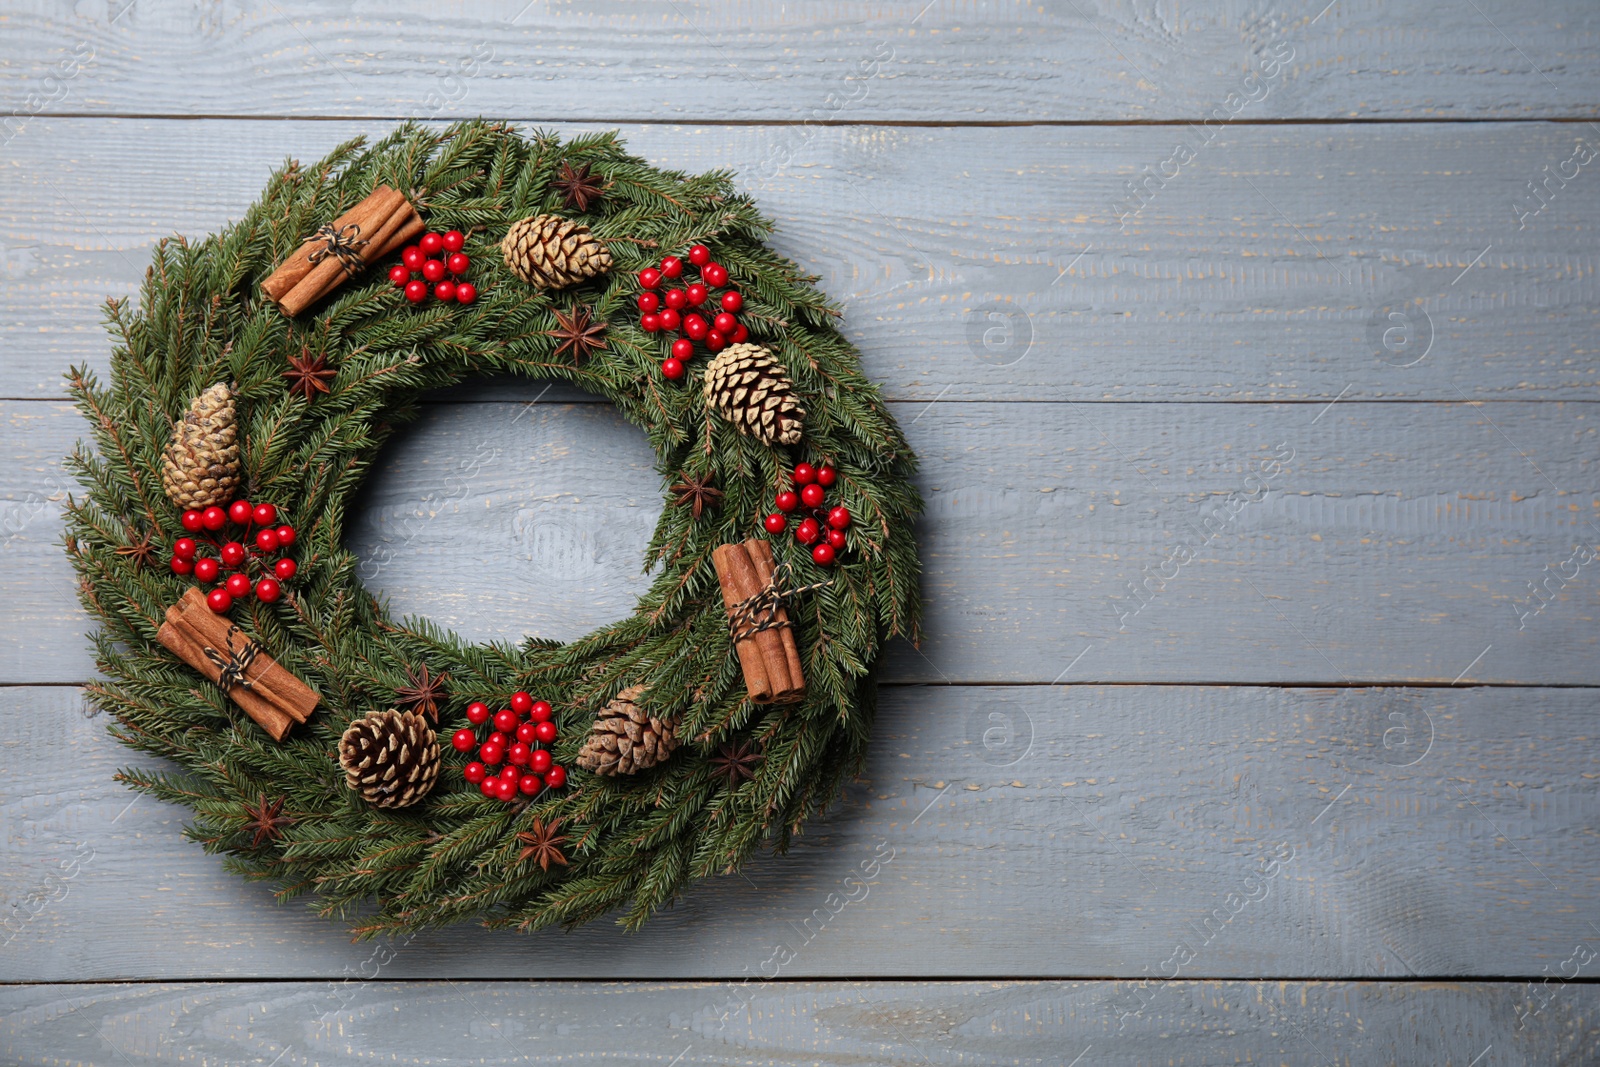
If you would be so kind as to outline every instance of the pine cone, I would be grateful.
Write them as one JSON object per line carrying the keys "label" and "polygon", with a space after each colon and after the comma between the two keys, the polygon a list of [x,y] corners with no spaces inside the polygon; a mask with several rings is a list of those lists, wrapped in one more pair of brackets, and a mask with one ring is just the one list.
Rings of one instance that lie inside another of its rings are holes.
{"label": "pine cone", "polygon": [[174,425],[171,441],[163,452],[162,479],[165,492],[174,504],[185,510],[222,506],[231,502],[241,479],[235,405],[230,387],[225,383],[216,383],[194,398],[182,419]]}
{"label": "pine cone", "polygon": [[652,767],[668,758],[677,746],[676,719],[663,720],[652,716],[635,702],[644,691],[644,686],[634,686],[624,690],[601,711],[576,760],[578,766],[601,775],[627,775]]}
{"label": "pine cone", "polygon": [[540,215],[520,220],[512,225],[500,245],[506,264],[522,280],[540,289],[562,289],[611,270],[613,258],[605,245],[595,238],[587,226],[552,215]]}
{"label": "pine cone", "polygon": [[371,711],[348,727],[339,742],[340,763],[346,771],[347,785],[369,803],[380,808],[401,808],[415,803],[427,795],[436,782],[440,763],[440,751],[435,734],[422,715],[390,709],[386,711]]}
{"label": "pine cone", "polygon": [[792,445],[800,440],[806,411],[797,398],[793,384],[782,366],[768,350],[754,344],[740,343],[725,348],[711,363],[705,373],[705,394],[707,402],[740,431],[770,446],[777,444]]}

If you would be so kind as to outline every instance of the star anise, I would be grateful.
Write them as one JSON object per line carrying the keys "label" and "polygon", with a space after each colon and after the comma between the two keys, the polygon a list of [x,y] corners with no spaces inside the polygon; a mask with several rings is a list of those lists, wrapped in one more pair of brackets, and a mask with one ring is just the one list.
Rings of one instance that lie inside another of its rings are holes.
{"label": "star anise", "polygon": [[256,805],[245,804],[245,812],[251,819],[242,827],[246,833],[253,833],[252,847],[260,847],[263,843],[278,839],[281,835],[281,827],[291,824],[295,819],[281,814],[285,801],[282,797],[269,803],[264,793]]}
{"label": "star anise", "polygon": [[591,307],[575,306],[564,311],[558,310],[554,311],[559,327],[544,333],[561,341],[554,352],[557,357],[570,354],[577,365],[582,366],[592,353],[605,348],[605,324],[594,320]]}
{"label": "star anise", "polygon": [[679,481],[670,488],[676,496],[674,500],[675,505],[691,507],[694,519],[700,518],[704,509],[720,507],[723,491],[713,486],[715,475],[710,473],[697,477],[684,473]]}
{"label": "star anise", "polygon": [[449,677],[448,672],[433,677],[425,663],[416,670],[407,665],[406,672],[410,684],[397,688],[396,705],[427,716],[434,723],[438,723],[438,706],[445,698],[445,684]]}
{"label": "star anise", "polygon": [[592,174],[589,164],[582,164],[575,168],[567,161],[563,160],[559,174],[552,184],[562,195],[566,208],[580,212],[586,212],[591,202],[597,201],[602,197],[605,186],[602,178]]}
{"label": "star anise", "polygon": [[761,753],[747,738],[723,743],[711,761],[714,773],[724,778],[730,791],[743,782],[754,778],[763,757]]}
{"label": "star anise", "polygon": [[568,861],[558,846],[567,841],[566,836],[557,833],[561,824],[560,820],[554,820],[548,824],[535,818],[529,831],[519,832],[515,837],[526,846],[520,852],[515,862],[519,866],[532,858],[543,870],[548,871],[552,864],[567,865]]}
{"label": "star anise", "polygon": [[326,394],[330,391],[328,381],[336,377],[337,371],[326,366],[325,356],[321,354],[313,356],[306,347],[299,356],[289,356],[290,369],[281,375],[288,380],[289,393],[300,392],[308,403],[319,393]]}
{"label": "star anise", "polygon": [[138,541],[133,541],[134,533],[130,528],[129,537],[132,543],[115,548],[116,554],[130,560],[136,568],[142,569],[153,565],[156,559],[156,549],[149,533],[141,534]]}

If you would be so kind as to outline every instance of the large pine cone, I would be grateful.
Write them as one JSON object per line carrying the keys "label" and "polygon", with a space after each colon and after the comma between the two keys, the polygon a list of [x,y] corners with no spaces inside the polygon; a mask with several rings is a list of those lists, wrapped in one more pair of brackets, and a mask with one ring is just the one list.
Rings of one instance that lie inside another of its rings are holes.
{"label": "large pine cone", "polygon": [[800,440],[806,413],[784,368],[767,349],[753,344],[741,343],[726,347],[711,363],[705,373],[705,394],[707,402],[740,431],[768,445],[793,445]]}
{"label": "large pine cone", "polygon": [[235,406],[230,387],[225,383],[217,383],[194,398],[182,419],[174,425],[171,441],[163,452],[162,479],[166,495],[181,509],[187,510],[226,505],[232,501],[240,480],[240,470]]}
{"label": "large pine cone", "polygon": [[558,290],[611,270],[612,258],[608,249],[595,237],[587,226],[552,215],[540,215],[520,220],[512,225],[500,245],[506,264],[522,280],[540,289]]}
{"label": "large pine cone", "polygon": [[601,775],[626,775],[652,767],[668,758],[677,746],[676,720],[656,718],[637,705],[636,700],[644,691],[644,686],[634,686],[624,690],[601,711],[576,760],[578,766]]}
{"label": "large pine cone", "polygon": [[415,803],[427,795],[436,782],[440,763],[440,751],[435,734],[421,714],[392,710],[371,711],[348,727],[339,741],[340,762],[346,773],[348,786],[369,803],[380,808],[401,808]]}

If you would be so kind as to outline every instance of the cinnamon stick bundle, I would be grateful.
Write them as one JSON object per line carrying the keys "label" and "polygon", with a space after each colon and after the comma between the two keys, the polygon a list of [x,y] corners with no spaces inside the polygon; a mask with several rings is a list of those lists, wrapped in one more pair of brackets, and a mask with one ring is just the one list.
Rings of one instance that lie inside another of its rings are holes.
{"label": "cinnamon stick bundle", "polygon": [[[223,667],[208,653],[208,649],[225,663],[240,656],[250,639],[241,633],[228,634],[232,623],[210,610],[200,589],[191,587],[178,603],[168,608],[157,638],[161,644],[215,684],[221,678]],[[228,688],[228,695],[276,741],[281,741],[295,723],[305,723],[321,699],[318,693],[259,649],[242,674],[249,685],[237,684]]]}
{"label": "cinnamon stick bundle", "polygon": [[[767,626],[758,626],[747,621],[735,623],[734,647],[743,673],[749,698],[756,703],[795,703],[803,699],[806,691],[798,650],[788,616],[780,601],[776,603]],[[713,551],[713,561],[729,619],[745,616],[769,588],[776,570],[770,543],[754,537],[742,543],[721,545]]]}
{"label": "cinnamon stick bundle", "polygon": [[385,185],[378,187],[358,204],[310,237],[262,283],[262,291],[285,315],[293,318],[340,286],[345,280],[423,234],[425,225],[417,212],[401,193]]}

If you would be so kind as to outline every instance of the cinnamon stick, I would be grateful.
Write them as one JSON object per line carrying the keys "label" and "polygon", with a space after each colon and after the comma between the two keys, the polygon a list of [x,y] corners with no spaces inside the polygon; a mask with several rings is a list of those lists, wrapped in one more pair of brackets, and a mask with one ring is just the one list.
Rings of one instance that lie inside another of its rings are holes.
{"label": "cinnamon stick", "polygon": [[[759,591],[755,584],[745,584],[746,572],[735,567],[732,561],[736,558],[748,559],[741,544],[724,544],[713,550],[713,562],[723,597],[725,609],[731,615],[738,605]],[[734,641],[735,652],[740,663],[749,697],[754,703],[771,703],[774,693],[774,687],[767,674],[764,658],[753,640],[743,639]]]}
{"label": "cinnamon stick", "polygon": [[[255,691],[299,722],[305,722],[320,700],[319,696],[296,676],[268,656],[258,654],[249,674]],[[190,638],[225,653],[229,620],[210,611],[199,589],[191,588],[177,606],[179,626],[187,631]],[[173,612],[169,608],[169,620]]]}
{"label": "cinnamon stick", "polygon": [[[229,696],[259,725],[276,741],[281,741],[296,722],[292,717],[255,693],[236,687],[229,691]],[[221,672],[205,655],[200,645],[190,640],[185,631],[169,620],[159,628],[157,636],[161,644],[213,683]]]}
{"label": "cinnamon stick", "polygon": [[[333,221],[332,228],[343,234],[347,227],[355,227],[352,237],[367,242],[356,249],[356,256],[363,267],[379,260],[406,242],[420,236],[426,226],[404,195],[388,186],[379,186],[363,200]],[[351,274],[336,255],[324,254],[315,264],[311,259],[320,250],[327,251],[327,240],[312,235],[262,283],[262,292],[288,316],[295,316],[342,284]]]}
{"label": "cinnamon stick", "polygon": [[[262,284],[262,291],[275,302],[279,301],[310,273],[315,265],[310,260],[311,254],[325,243],[312,236],[306,239]],[[388,186],[379,186],[369,196],[335,219],[332,224],[337,230],[353,223],[359,225],[371,214],[393,212],[399,193]]]}
{"label": "cinnamon stick", "polygon": [[[806,688],[796,640],[791,626],[783,625],[773,631],[778,635],[785,658],[787,670],[787,686],[774,694],[775,701],[781,703],[798,702],[804,698]],[[750,538],[744,544],[756,570],[758,579],[763,589],[772,581],[776,568],[775,561],[770,542],[761,538]],[[786,609],[780,605],[775,616],[780,623],[788,624],[789,618]]]}

